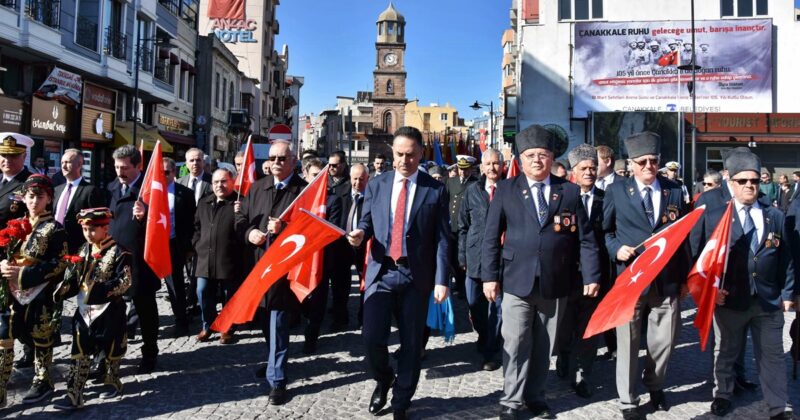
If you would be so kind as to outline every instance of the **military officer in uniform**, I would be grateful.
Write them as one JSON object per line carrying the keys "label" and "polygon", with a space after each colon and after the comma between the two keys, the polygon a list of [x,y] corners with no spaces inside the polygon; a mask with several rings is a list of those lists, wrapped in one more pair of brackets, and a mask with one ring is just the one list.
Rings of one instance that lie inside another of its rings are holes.
{"label": "military officer in uniform", "polygon": [[0,180],[0,228],[4,228],[9,220],[24,216],[24,206],[10,198],[15,194],[32,173],[24,165],[28,149],[33,146],[34,142],[30,137],[15,133],[0,133],[0,171],[2,171],[2,180]]}
{"label": "military officer in uniform", "polygon": [[[650,394],[650,402],[654,409],[665,411],[669,409],[663,390],[667,365],[676,342],[680,325],[679,296],[687,294],[686,281],[689,265],[689,248],[683,245],[672,257],[658,276],[639,298],[631,321],[616,328],[617,340],[616,382],[621,412],[625,419],[644,419],[638,410],[639,399],[635,381],[641,377]],[[660,156],[661,137],[654,133],[644,132],[632,135],[625,139],[633,176],[622,181],[616,182],[607,187],[604,203],[603,226],[607,251],[616,265],[616,272],[622,272],[636,257],[638,245],[654,234],[669,226],[686,213],[681,186],[657,174]],[[644,373],[639,370],[638,356],[641,339],[642,322],[647,311],[647,350]]]}
{"label": "military officer in uniform", "polygon": [[457,295],[465,291],[465,284],[466,272],[458,262],[458,252],[459,218],[460,209],[464,194],[468,186],[473,183],[479,180],[473,173],[473,168],[476,162],[474,157],[463,155],[458,155],[456,164],[457,176],[447,179],[446,184],[446,189],[449,196],[449,208],[452,245],[450,249],[451,254],[449,259],[451,267],[451,273],[455,280],[454,294]]}
{"label": "military officer in uniform", "polygon": [[66,299],[76,295],[78,306],[72,319],[73,331],[72,358],[74,363],[69,373],[66,396],[53,406],[64,411],[82,408],[84,403],[83,388],[88,377],[92,357],[101,351],[104,356],[107,371],[103,382],[111,389],[99,395],[101,399],[114,398],[122,392],[122,384],[119,377],[120,362],[126,351],[127,345],[126,322],[126,304],[122,297],[132,283],[131,254],[116,243],[109,233],[109,225],[112,215],[108,208],[88,208],[80,211],[76,216],[87,242],[81,246],[74,261],[70,261],[71,267],[66,270],[63,284],[57,292],[57,299]]}
{"label": "military officer in uniform", "polygon": [[54,389],[49,370],[53,355],[54,331],[60,327],[61,321],[53,297],[57,284],[62,280],[65,264],[62,258],[67,248],[65,230],[52,216],[47,209],[53,199],[53,185],[49,178],[43,175],[36,174],[30,176],[22,186],[23,200],[29,214],[29,218],[16,219],[8,222],[9,229],[19,229],[17,236],[25,239],[12,241],[5,245],[12,249],[13,259],[0,261],[0,273],[6,282],[4,299],[11,304],[10,324],[6,322],[5,313],[0,332],[3,343],[0,358],[0,406],[5,405],[5,390],[11,371],[11,362],[13,358],[13,338],[34,349],[34,377],[30,388],[21,401],[25,404],[32,404],[48,398]]}
{"label": "military officer in uniform", "polygon": [[[723,417],[731,411],[736,377],[734,365],[741,351],[742,335],[746,335],[749,328],[752,333],[754,350],[762,391],[772,419],[792,419],[792,410],[788,403],[787,378],[783,348],[784,311],[793,311],[795,292],[794,287],[795,277],[792,256],[786,240],[790,234],[781,211],[769,205],[764,205],[758,200],[761,163],[756,155],[748,151],[731,153],[726,160],[729,177],[728,183],[733,191],[733,215],[726,273],[720,284],[714,316],[715,345],[714,354],[714,399],[711,405],[711,413]],[[707,210],[696,229],[698,243],[691,248],[701,250],[721,219],[726,207]]]}

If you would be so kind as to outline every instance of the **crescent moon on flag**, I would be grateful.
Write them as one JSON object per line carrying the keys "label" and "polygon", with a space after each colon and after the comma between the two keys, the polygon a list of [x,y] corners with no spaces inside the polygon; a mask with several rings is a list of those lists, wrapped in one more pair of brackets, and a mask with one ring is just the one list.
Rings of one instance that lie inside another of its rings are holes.
{"label": "crescent moon on flag", "polygon": [[294,249],[287,257],[280,261],[275,264],[271,264],[262,272],[261,279],[271,270],[273,265],[281,264],[291,258],[301,250],[304,245],[306,240],[305,236],[299,234],[295,234],[287,237],[280,243],[280,247],[282,247],[288,242],[294,243]]}
{"label": "crescent moon on flag", "polygon": [[703,269],[704,261],[706,255],[714,249],[716,245],[717,241],[716,239],[711,239],[706,245],[703,249],[695,265],[695,268],[700,276],[705,279],[707,278],[706,274]]}
{"label": "crescent moon on flag", "polygon": [[655,241],[652,246],[646,249],[642,255],[633,262],[629,268],[632,274],[634,274],[631,279],[631,283],[635,283],[638,278],[643,272],[642,270],[635,270],[636,263],[646,254],[651,250],[658,247],[657,255],[653,259],[648,262],[648,264],[652,264],[656,261],[663,255],[667,241],[662,237]]}

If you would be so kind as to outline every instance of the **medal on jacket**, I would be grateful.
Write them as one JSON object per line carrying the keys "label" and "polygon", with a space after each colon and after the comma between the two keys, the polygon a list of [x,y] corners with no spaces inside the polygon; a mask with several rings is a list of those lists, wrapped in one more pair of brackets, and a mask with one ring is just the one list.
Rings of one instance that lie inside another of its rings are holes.
{"label": "medal on jacket", "polygon": [[561,224],[561,216],[557,215],[555,216],[554,217],[554,231],[556,232],[560,232],[562,227]]}
{"label": "medal on jacket", "polygon": [[567,211],[559,215],[554,216],[554,231],[559,232],[563,231],[575,232],[576,230],[575,222],[577,217],[572,213]]}
{"label": "medal on jacket", "polygon": [[765,248],[770,248],[774,247],[777,248],[780,244],[780,235],[773,232],[769,232],[766,240],[765,241]]}
{"label": "medal on jacket", "polygon": [[663,216],[662,217],[662,223],[667,223],[667,221],[673,222],[677,220],[679,213],[679,212],[678,208],[674,205],[669,205],[667,208],[667,214]]}

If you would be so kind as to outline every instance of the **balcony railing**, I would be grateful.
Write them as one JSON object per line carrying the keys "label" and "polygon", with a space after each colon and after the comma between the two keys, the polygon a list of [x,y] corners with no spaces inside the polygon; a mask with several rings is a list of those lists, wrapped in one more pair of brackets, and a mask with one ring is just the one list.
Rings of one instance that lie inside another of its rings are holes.
{"label": "balcony railing", "polygon": [[106,34],[105,53],[115,58],[122,60],[126,60],[127,56],[127,36],[124,34],[117,31],[110,27],[106,29]]}
{"label": "balcony railing", "polygon": [[140,50],[140,70],[149,73],[153,73],[153,54],[151,49],[143,46]]}
{"label": "balcony railing", "polygon": [[170,63],[169,58],[165,60],[158,60],[155,64],[154,73],[154,77],[159,80],[165,83],[172,85],[172,81],[170,79]]}
{"label": "balcony railing", "polygon": [[177,0],[158,0],[159,4],[160,4],[164,7],[171,13],[176,16],[178,16],[180,8],[178,3]]}
{"label": "balcony railing", "polygon": [[2,6],[16,10],[17,2],[16,0],[0,0],[0,6]]}
{"label": "balcony railing", "polygon": [[32,19],[52,28],[59,29],[60,5],[60,0],[28,0],[26,7],[26,15]]}

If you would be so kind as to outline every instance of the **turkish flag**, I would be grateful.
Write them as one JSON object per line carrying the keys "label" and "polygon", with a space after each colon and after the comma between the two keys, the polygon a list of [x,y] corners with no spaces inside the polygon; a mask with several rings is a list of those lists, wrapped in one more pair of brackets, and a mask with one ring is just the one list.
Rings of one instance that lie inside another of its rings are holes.
{"label": "turkish flag", "polygon": [[519,166],[518,160],[513,154],[511,157],[511,161],[508,166],[509,166],[508,169],[506,179],[512,178],[520,174],[521,170]]}
{"label": "turkish flag", "polygon": [[251,186],[255,181],[255,162],[252,144],[251,143],[251,136],[248,136],[247,144],[245,149],[244,160],[242,168],[235,181],[234,188],[238,191],[240,196],[243,196],[247,194]]}
{"label": "turkish flag", "polygon": [[666,228],[647,239],[642,245],[636,247],[644,246],[645,250],[618,276],[611,290],[607,293],[594,312],[585,331],[584,339],[626,323],[632,319],[636,303],[643,292],[652,282],[661,271],[686,238],[704,211],[706,206],[700,206]]}
{"label": "turkish flag", "polygon": [[658,61],[659,65],[664,67],[672,65],[678,65],[678,51],[672,51],[667,54],[663,55]]}
{"label": "turkish flag", "polygon": [[359,291],[363,293],[365,292],[365,288],[366,274],[369,261],[370,261],[372,245],[374,237],[368,240],[365,247],[365,253],[364,257],[362,275],[360,276]]}
{"label": "turkish flag", "polygon": [[733,205],[731,200],[728,205],[720,221],[709,238],[688,277],[688,287],[697,307],[697,313],[693,323],[698,330],[701,347],[701,351],[705,350],[716,304],[716,299],[720,284],[720,280],[724,277],[727,267],[730,233],[732,223]]}
{"label": "turkish flag", "polygon": [[209,0],[207,15],[209,19],[220,19],[241,20],[245,19],[245,0]]}
{"label": "turkish flag", "polygon": [[[290,223],[299,216],[301,210],[306,210],[320,218],[325,219],[327,212],[326,206],[328,186],[328,166],[326,165],[317,176],[298,196],[294,201],[284,212],[280,218],[285,221]],[[307,259],[302,261],[289,272],[290,287],[301,303],[321,282],[323,273],[323,251],[319,250]]]}
{"label": "turkish flag", "polygon": [[486,130],[484,129],[480,129],[480,136],[479,147],[482,154],[487,149],[486,140]]}
{"label": "turkish flag", "polygon": [[249,274],[232,298],[227,302],[211,327],[214,331],[223,332],[228,331],[232,325],[246,323],[252,319],[262,297],[276,281],[283,277],[290,269],[344,234],[343,230],[305,210],[300,209],[292,221],[274,241]]}
{"label": "turkish flag", "polygon": [[144,259],[156,275],[162,279],[172,274],[171,260],[169,243],[171,228],[167,186],[163,168],[160,140],[155,147],[140,189],[140,199],[148,206],[145,237]]}

